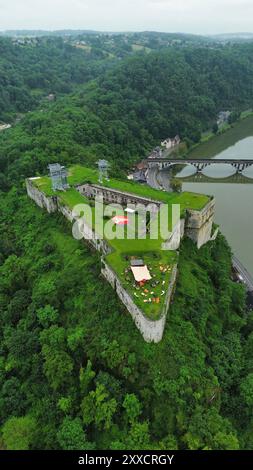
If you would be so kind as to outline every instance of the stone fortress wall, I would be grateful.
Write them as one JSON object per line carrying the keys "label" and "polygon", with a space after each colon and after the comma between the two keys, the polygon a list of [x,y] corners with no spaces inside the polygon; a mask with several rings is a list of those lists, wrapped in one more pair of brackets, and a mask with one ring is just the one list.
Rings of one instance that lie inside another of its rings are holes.
{"label": "stone fortress wall", "polygon": [[146,342],[153,342],[157,343],[161,341],[165,326],[167,313],[174,290],[176,284],[177,266],[174,266],[168,287],[162,313],[158,320],[152,320],[147,318],[139,307],[135,303],[133,299],[127,291],[123,287],[119,278],[109,265],[102,258],[102,267],[101,272],[104,277],[110,284],[115,291],[122,302],[126,307]]}
{"label": "stone fortress wall", "polygon": [[[57,196],[47,196],[37,188],[33,183],[34,178],[30,178],[26,180],[26,187],[28,196],[40,207],[47,210],[48,213],[60,212],[65,218],[71,222],[78,221],[78,217],[73,215],[72,210],[65,206],[60,203]],[[105,255],[109,254],[111,250],[110,246],[106,242],[106,240],[100,238],[98,234],[96,234],[82,218],[82,223],[79,227],[79,229],[83,234],[83,236],[92,247],[93,248]]]}
{"label": "stone fortress wall", "polygon": [[218,229],[212,237],[212,231],[215,213],[215,200],[213,197],[209,202],[201,211],[199,211],[188,209],[186,213],[185,224],[185,235],[190,238],[196,243],[198,248],[199,248],[211,240],[215,239],[218,233]]}
{"label": "stone fortress wall", "polygon": [[138,196],[130,193],[117,190],[101,186],[94,184],[90,184],[89,183],[82,185],[78,185],[76,188],[79,192],[89,198],[102,197],[106,203],[115,204],[127,205],[128,204],[143,204],[146,208],[149,204],[152,209],[152,205],[154,211],[158,211],[162,204],[162,202],[154,199]]}
{"label": "stone fortress wall", "polygon": [[[34,185],[34,178],[29,178],[26,181],[27,195],[40,207],[47,210],[48,213],[60,212],[72,223],[75,221],[79,221],[79,229],[85,238],[92,247],[101,253],[101,274],[110,284],[128,310],[145,341],[158,343],[157,342],[161,341],[166,321],[166,317],[175,287],[177,274],[177,266],[174,267],[167,290],[162,314],[158,320],[151,320],[146,317],[142,311],[135,303],[131,296],[123,287],[120,280],[116,274],[103,258],[112,251],[106,240],[100,238],[88,224],[82,219],[81,225],[78,216],[74,216],[71,210],[67,207],[61,204],[57,196],[47,196]],[[178,250],[182,237],[186,236],[190,238],[200,247],[217,236],[217,231],[211,237],[215,207],[215,200],[213,199],[200,211],[187,210],[185,219],[181,219],[179,223],[175,226],[170,238],[163,245],[163,249],[172,250]],[[93,198],[97,196],[102,196],[106,202],[124,204],[144,204],[146,207],[152,204],[155,211],[158,210],[162,203],[151,199],[139,197],[129,193],[110,189],[96,185],[88,184],[77,186],[78,191],[87,197]]]}
{"label": "stone fortress wall", "polygon": [[26,180],[26,187],[28,196],[35,201],[38,206],[42,208],[47,210],[48,213],[58,212],[58,203],[57,198],[56,196],[48,197],[36,187],[33,183],[37,178],[30,178]]}
{"label": "stone fortress wall", "polygon": [[[164,249],[177,250],[180,245],[181,239],[185,236],[189,237],[196,243],[199,248],[212,239],[212,230],[215,212],[215,200],[213,197],[203,209],[198,211],[189,209],[187,209],[185,219],[181,219],[180,223],[175,226],[169,239],[164,244]],[[153,207],[154,211],[159,210],[163,202],[134,195],[130,193],[112,189],[94,184],[87,183],[76,187],[79,192],[89,198],[95,198],[96,196],[103,197],[104,201],[108,203],[117,203],[122,205],[131,204],[144,204],[142,205]]]}

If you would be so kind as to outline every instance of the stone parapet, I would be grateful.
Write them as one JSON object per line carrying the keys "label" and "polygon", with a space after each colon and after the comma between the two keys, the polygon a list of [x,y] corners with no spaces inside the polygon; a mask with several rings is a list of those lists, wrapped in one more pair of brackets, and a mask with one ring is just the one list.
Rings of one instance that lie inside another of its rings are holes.
{"label": "stone parapet", "polygon": [[42,208],[47,210],[48,213],[58,212],[58,205],[57,196],[54,196],[48,197],[35,186],[33,182],[35,178],[29,178],[31,179],[26,179],[26,187],[28,196],[35,201],[38,206]]}
{"label": "stone parapet", "polygon": [[186,214],[185,225],[185,235],[198,245],[196,246],[199,248],[208,242],[212,239],[212,229],[214,220],[215,212],[215,199],[213,198],[203,209],[199,211],[188,209]]}
{"label": "stone parapet", "polygon": [[136,304],[130,295],[122,285],[121,281],[111,267],[102,258],[102,265],[101,272],[103,276],[110,284],[127,309],[135,323],[136,326],[146,342],[152,342],[157,343],[161,341],[165,326],[167,314],[172,297],[176,282],[177,270],[177,265],[174,266],[168,287],[162,312],[160,318],[156,320],[152,320],[146,317],[140,308]]}
{"label": "stone parapet", "polygon": [[109,188],[93,184],[85,183],[87,184],[79,185],[76,188],[79,192],[89,198],[103,197],[104,201],[108,203],[112,203],[124,205],[129,204],[141,204],[145,206],[154,206],[154,210],[158,210],[162,204],[162,202],[154,199],[143,197],[127,192]]}

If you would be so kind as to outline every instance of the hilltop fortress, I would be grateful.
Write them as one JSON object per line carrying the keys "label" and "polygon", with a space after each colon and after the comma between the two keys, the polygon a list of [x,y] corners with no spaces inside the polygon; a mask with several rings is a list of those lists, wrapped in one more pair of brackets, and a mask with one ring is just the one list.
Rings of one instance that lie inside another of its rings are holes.
{"label": "hilltop fortress", "polygon": [[[181,239],[185,236],[191,238],[198,248],[208,242],[215,239],[218,231],[213,231],[213,224],[215,208],[215,201],[212,197],[191,193],[166,193],[131,182],[112,179],[101,184],[97,184],[97,171],[78,166],[74,166],[68,170],[68,178],[69,188],[63,191],[53,191],[50,178],[46,177],[27,178],[26,185],[28,195],[40,207],[49,213],[60,212],[73,224],[77,223],[84,237],[90,245],[101,253],[101,274],[110,284],[129,312],[145,341],[159,342],[162,338],[170,303],[175,289],[178,270],[178,259]],[[154,240],[148,237],[144,240],[134,239],[116,239],[110,240],[104,237],[97,228],[95,224],[90,224],[73,209],[79,204],[87,204],[94,210],[94,198],[103,197],[104,204],[115,204],[115,213],[117,217],[105,217],[104,223],[113,226],[116,219],[125,216],[130,206],[140,204],[148,209],[153,206],[154,213],[159,213],[162,205],[167,204],[169,208],[174,204],[180,204],[181,212],[180,220],[171,230],[170,236],[166,240],[162,239]],[[124,207],[124,213],[118,212],[117,203]],[[143,279],[138,277],[138,272],[143,272]]]}

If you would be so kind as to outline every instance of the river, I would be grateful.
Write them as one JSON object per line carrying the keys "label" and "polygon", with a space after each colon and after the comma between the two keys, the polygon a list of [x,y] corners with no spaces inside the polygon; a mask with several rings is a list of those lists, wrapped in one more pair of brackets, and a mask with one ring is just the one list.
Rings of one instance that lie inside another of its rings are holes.
{"label": "river", "polygon": [[[192,182],[182,180],[183,184],[183,190],[196,192],[214,195],[216,199],[216,222],[229,242],[234,253],[253,276],[253,167],[248,168],[245,173],[250,179],[241,179],[241,183],[230,182],[229,178],[224,181],[224,177],[232,173],[231,166],[228,167],[220,164],[209,167],[204,170],[205,175],[216,179],[206,182],[196,181],[196,177],[192,177]],[[197,147],[196,152],[192,152],[191,157],[201,156],[201,146],[203,150],[203,156],[216,159],[253,159],[253,119],[249,118],[241,122],[236,127],[220,137],[217,137],[210,142],[210,144],[206,143]],[[178,176],[188,176],[192,171],[192,167],[185,167]],[[222,178],[222,182],[218,182],[218,178]],[[219,149],[216,154],[215,148]],[[208,155],[208,145],[210,150]]]}

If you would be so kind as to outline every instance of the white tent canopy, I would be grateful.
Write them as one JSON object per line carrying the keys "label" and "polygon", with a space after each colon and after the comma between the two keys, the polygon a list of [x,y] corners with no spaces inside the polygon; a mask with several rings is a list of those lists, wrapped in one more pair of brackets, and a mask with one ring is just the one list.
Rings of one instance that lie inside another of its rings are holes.
{"label": "white tent canopy", "polygon": [[131,208],[127,207],[125,210],[125,212],[132,214],[135,213],[135,210]]}
{"label": "white tent canopy", "polygon": [[144,266],[137,266],[139,267],[131,266],[131,269],[134,276],[136,282],[146,281],[151,279],[152,278],[148,269],[146,265]]}

